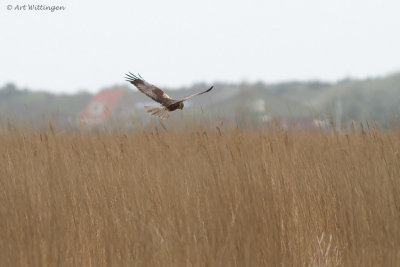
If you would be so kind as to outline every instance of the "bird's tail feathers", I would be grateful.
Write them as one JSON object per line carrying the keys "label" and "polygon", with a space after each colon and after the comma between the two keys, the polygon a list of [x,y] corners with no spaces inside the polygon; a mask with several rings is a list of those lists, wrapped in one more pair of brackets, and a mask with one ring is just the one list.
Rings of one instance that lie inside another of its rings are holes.
{"label": "bird's tail feathers", "polygon": [[145,110],[155,116],[162,119],[165,119],[169,117],[169,112],[167,108],[163,106],[158,107],[144,106]]}

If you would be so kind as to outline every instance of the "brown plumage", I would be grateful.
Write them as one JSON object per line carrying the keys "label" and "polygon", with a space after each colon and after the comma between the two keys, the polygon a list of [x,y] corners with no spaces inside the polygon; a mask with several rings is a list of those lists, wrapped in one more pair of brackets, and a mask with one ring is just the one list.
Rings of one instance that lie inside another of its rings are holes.
{"label": "brown plumage", "polygon": [[208,90],[190,95],[181,99],[176,100],[172,99],[163,91],[157,87],[147,82],[139,75],[137,76],[129,72],[126,76],[126,80],[135,86],[140,91],[155,101],[162,105],[159,107],[152,107],[144,106],[145,110],[153,115],[158,117],[164,119],[169,117],[169,112],[173,111],[177,109],[183,109],[184,105],[183,102],[195,96],[203,94],[208,92],[212,90],[214,86],[211,86]]}

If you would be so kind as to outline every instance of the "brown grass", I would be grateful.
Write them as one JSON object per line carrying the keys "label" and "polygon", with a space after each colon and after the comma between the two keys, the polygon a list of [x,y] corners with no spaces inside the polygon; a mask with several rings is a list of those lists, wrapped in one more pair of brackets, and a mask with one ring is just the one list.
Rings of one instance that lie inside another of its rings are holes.
{"label": "brown grass", "polygon": [[195,129],[184,131],[158,132],[154,130],[132,133],[64,133],[21,130],[0,133],[0,266],[400,266],[400,133],[375,130],[365,133],[338,134],[320,131],[249,131],[233,129],[224,131]]}

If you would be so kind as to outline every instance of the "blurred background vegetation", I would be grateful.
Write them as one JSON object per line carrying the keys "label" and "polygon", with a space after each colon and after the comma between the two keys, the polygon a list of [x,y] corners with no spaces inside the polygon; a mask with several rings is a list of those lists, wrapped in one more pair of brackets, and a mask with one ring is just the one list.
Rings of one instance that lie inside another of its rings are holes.
{"label": "blurred background vegetation", "polygon": [[[346,79],[333,83],[317,81],[309,81],[303,82],[293,81],[271,84],[261,83],[244,83],[237,84],[216,82],[212,93],[195,99],[189,103],[185,113],[189,118],[196,118],[201,115],[207,114],[214,117],[233,119],[238,122],[251,120],[258,122],[266,122],[274,118],[298,120],[314,117],[325,118],[331,118],[339,113],[343,121],[350,121],[375,120],[379,125],[386,127],[400,115],[400,72],[388,76],[363,79]],[[18,88],[13,84],[7,84],[0,87],[0,115],[3,119],[15,117],[38,121],[46,117],[55,116],[61,123],[77,124],[80,116],[94,94],[82,91],[75,94],[55,94],[43,91],[31,90],[27,88]],[[151,103],[148,98],[128,84],[122,84],[102,89],[124,89],[134,105],[124,109],[131,109],[133,117],[137,119],[149,117],[140,106]],[[198,83],[189,87],[179,88],[171,88],[164,90],[173,98],[178,98],[205,88],[207,84]]]}

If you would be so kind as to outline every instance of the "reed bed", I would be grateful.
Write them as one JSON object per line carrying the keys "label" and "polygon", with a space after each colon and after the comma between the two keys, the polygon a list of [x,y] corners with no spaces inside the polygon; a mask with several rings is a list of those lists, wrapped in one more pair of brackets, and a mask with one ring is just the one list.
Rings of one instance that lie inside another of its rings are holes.
{"label": "reed bed", "polygon": [[375,129],[365,132],[336,133],[319,130],[284,130],[207,129],[186,127],[187,130],[155,129],[132,132],[114,131],[80,131],[60,132],[51,128],[47,130],[10,129],[0,133],[0,266],[400,266],[400,132]]}

